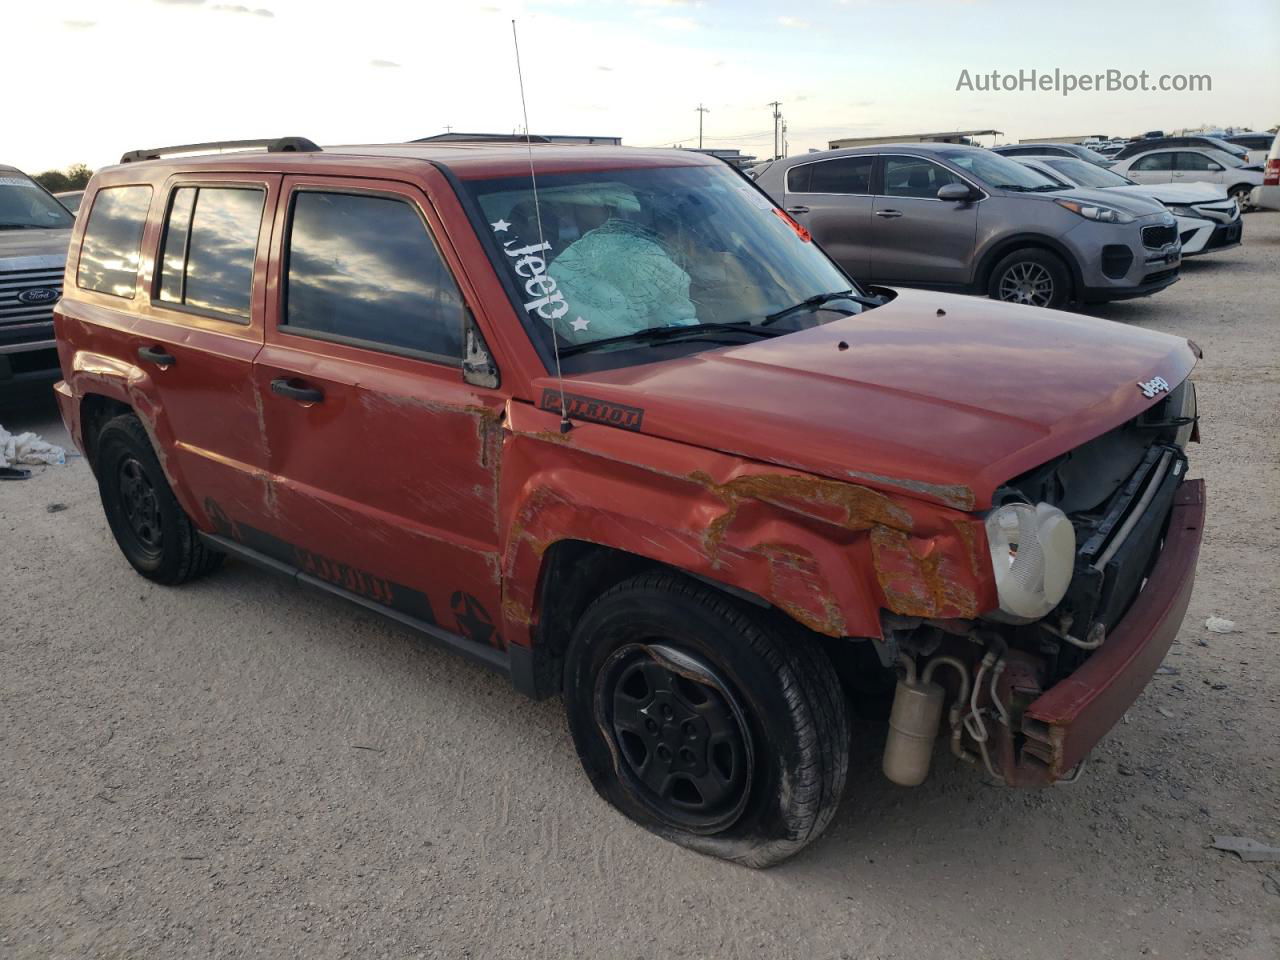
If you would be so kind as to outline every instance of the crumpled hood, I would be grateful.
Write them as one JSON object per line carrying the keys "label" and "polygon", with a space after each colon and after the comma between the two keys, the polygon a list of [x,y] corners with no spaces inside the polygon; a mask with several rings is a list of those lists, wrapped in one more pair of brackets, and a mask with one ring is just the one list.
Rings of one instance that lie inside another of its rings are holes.
{"label": "crumpled hood", "polygon": [[1109,192],[1152,198],[1163,203],[1180,204],[1201,203],[1225,200],[1227,195],[1224,186],[1205,182],[1192,182],[1188,183],[1151,184],[1126,185],[1108,188]]}
{"label": "crumpled hood", "polygon": [[[1139,384],[1159,376],[1175,387],[1193,368],[1197,355],[1187,340],[1111,321],[971,297],[903,289],[885,306],[778,338],[710,350],[685,358],[565,378],[566,392],[642,411],[638,428],[644,433],[970,510],[988,507],[998,485],[1132,418],[1162,397],[1147,398]],[[554,388],[553,377],[538,381],[538,390]]]}
{"label": "crumpled hood", "polygon": [[[72,230],[68,229],[0,229],[0,270],[21,269],[32,269],[59,266],[65,261]],[[29,257],[39,257],[41,262],[14,264],[13,259],[24,259]],[[59,258],[61,262],[56,264],[49,262],[51,258]]]}

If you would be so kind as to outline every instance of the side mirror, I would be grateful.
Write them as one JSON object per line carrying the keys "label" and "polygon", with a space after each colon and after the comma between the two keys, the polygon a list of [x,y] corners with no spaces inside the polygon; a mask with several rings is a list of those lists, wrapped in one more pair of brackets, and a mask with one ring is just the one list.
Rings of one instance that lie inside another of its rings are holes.
{"label": "side mirror", "polygon": [[950,183],[941,187],[937,194],[937,199],[944,201],[963,202],[974,199],[975,194],[969,185],[962,183]]}
{"label": "side mirror", "polygon": [[464,332],[465,340],[462,366],[463,380],[471,385],[495,389],[500,386],[500,375],[491,353],[473,317],[468,313]]}

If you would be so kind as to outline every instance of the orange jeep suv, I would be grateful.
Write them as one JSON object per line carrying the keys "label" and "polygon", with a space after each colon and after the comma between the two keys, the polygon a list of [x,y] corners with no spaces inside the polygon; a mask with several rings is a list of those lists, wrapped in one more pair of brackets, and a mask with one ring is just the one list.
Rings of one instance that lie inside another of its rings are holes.
{"label": "orange jeep suv", "polygon": [[107,520],[125,558],[146,578],[173,585],[212,571],[226,555],[252,562],[385,614],[507,675],[530,696],[562,695],[582,765],[600,794],[646,828],[702,852],[762,867],[793,854],[825,829],[845,789],[851,700],[891,711],[882,769],[897,784],[920,784],[939,751],[1010,787],[1068,779],[1141,690],[1170,646],[1188,604],[1204,511],[1203,483],[1187,479],[1186,443],[1197,435],[1192,343],[1156,332],[1035,308],[920,291],[865,288],[843,273],[793,220],[738,171],[695,152],[497,143],[324,148],[293,137],[196,158],[191,147],[134,152],[92,179],[75,227],[54,325],[63,380],[55,388],[67,427],[95,472]]}

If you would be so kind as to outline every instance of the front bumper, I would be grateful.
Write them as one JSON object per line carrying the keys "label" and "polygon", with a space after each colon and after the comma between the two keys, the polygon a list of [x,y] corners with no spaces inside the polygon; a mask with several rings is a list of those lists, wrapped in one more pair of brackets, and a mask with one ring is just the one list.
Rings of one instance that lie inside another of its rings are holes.
{"label": "front bumper", "polygon": [[[1181,247],[1177,240],[1177,222],[1170,214],[1154,214],[1123,225],[1084,221],[1061,238],[1074,255],[1079,268],[1077,300],[1088,303],[1127,299],[1151,295],[1177,282],[1182,256]],[[1168,230],[1168,237],[1153,240],[1149,247],[1147,230]]]}
{"label": "front bumper", "polygon": [[44,391],[61,376],[55,342],[51,340],[6,342],[0,337],[0,401],[25,397]]}
{"label": "front bumper", "polygon": [[1107,636],[1105,643],[1078,669],[1034,700],[1022,715],[1023,742],[1016,746],[1011,737],[1002,746],[1002,771],[1007,783],[1018,786],[1044,785],[1065,778],[1117,722],[1142,691],[1169,650],[1184,618],[1192,589],[1205,516],[1205,490],[1203,480],[1185,481],[1176,493],[1161,552],[1141,592]]}

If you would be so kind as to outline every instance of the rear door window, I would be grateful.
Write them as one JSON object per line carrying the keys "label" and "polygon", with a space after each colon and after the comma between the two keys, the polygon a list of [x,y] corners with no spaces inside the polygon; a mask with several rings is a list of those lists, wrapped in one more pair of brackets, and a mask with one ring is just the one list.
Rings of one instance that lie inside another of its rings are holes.
{"label": "rear door window", "polygon": [[1169,171],[1173,169],[1172,161],[1173,153],[1161,153],[1143,157],[1135,161],[1130,169],[1137,172],[1150,172]]}
{"label": "rear door window", "polygon": [[97,192],[85,230],[77,271],[77,284],[80,288],[130,299],[134,298],[140,260],[141,241],[152,194],[151,185],[107,187]]}
{"label": "rear door window", "polygon": [[883,195],[906,198],[936,199],[938,191],[941,187],[951,183],[963,183],[960,178],[946,169],[930,161],[919,158],[890,156],[885,158]]}
{"label": "rear door window", "polygon": [[234,319],[248,320],[250,312],[253,269],[266,192],[260,188],[193,186],[175,189],[168,213],[161,258],[161,269],[158,299],[163,302]]}
{"label": "rear door window", "polygon": [[874,164],[874,156],[860,156],[838,158],[808,165],[812,172],[808,191],[814,193],[857,195],[870,195],[871,176]]}
{"label": "rear door window", "polygon": [[462,296],[417,210],[406,200],[388,196],[304,190],[294,194],[287,246],[287,269],[284,329],[290,332],[457,363],[461,358],[465,309]]}

